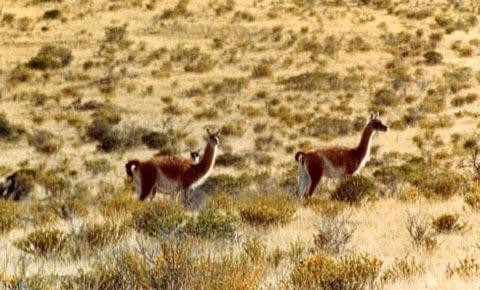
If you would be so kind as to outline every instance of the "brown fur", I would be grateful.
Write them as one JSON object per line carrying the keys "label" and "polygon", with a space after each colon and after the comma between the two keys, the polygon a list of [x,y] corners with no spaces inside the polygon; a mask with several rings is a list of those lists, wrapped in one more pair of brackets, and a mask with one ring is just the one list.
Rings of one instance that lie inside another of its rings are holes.
{"label": "brown fur", "polygon": [[[197,165],[193,161],[176,156],[157,156],[145,161],[131,160],[126,164],[127,171],[127,175],[134,177],[135,172],[138,172],[140,184],[136,187],[140,186],[140,200],[144,200],[150,195],[154,196],[160,184],[161,174],[170,182],[176,185],[175,191],[181,190],[184,194],[198,181],[207,174],[214,163],[216,146],[212,142],[212,137],[219,138],[214,134],[210,134],[202,159]],[[132,170],[132,166],[136,167]]]}
{"label": "brown fur", "polygon": [[[371,120],[364,130],[359,145],[354,148],[350,148],[337,146],[319,149],[307,152],[299,151],[296,153],[295,158],[304,169],[308,175],[309,186],[307,190],[305,187],[305,192],[299,192],[300,195],[306,194],[308,198],[313,194],[323,175],[333,178],[339,178],[353,175],[359,170],[362,163],[368,154],[369,146],[372,134],[377,130],[386,131],[388,128],[375,118],[371,116]],[[304,190],[301,185],[299,191]],[[299,172],[301,178],[301,172]]]}

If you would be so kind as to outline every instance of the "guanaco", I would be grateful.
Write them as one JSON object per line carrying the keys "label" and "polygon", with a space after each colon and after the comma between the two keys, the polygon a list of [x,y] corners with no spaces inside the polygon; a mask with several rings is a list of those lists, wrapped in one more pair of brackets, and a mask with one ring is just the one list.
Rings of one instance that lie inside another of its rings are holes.
{"label": "guanaco", "polygon": [[145,161],[140,161],[136,159],[128,161],[126,165],[126,171],[127,175],[133,178],[135,183],[136,189],[140,200],[144,200],[151,195],[153,199],[157,189],[162,189],[176,193],[180,192],[183,193],[184,198],[188,198],[188,193],[204,183],[212,171],[215,161],[219,144],[220,129],[216,132],[212,133],[207,129],[206,145],[201,159],[197,162],[176,156],[157,156]]}
{"label": "guanaco", "polygon": [[369,122],[364,129],[362,135],[359,145],[354,148],[350,148],[337,146],[324,148],[308,152],[298,151],[295,156],[298,163],[299,173],[299,189],[298,194],[302,199],[305,195],[309,198],[314,192],[322,177],[333,178],[342,178],[347,176],[351,176],[359,172],[368,160],[373,136],[376,131],[386,132],[389,128],[381,122],[378,117],[378,113],[375,114],[370,114]]}

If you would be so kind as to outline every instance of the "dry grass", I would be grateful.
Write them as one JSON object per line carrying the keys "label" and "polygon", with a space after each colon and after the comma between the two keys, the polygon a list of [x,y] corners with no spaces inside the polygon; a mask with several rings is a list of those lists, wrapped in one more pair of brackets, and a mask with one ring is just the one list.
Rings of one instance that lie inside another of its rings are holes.
{"label": "dry grass", "polygon": [[[164,288],[249,289],[305,288],[470,289],[479,287],[477,252],[480,220],[479,172],[475,155],[479,124],[478,91],[480,83],[478,4],[474,1],[323,0],[255,1],[221,0],[111,1],[3,0],[0,12],[0,142],[2,178],[18,172],[18,202],[0,192],[0,288],[15,289],[103,288],[108,289]],[[214,174],[195,192],[196,202],[188,207],[170,201],[168,192],[159,192],[153,201],[142,203],[134,198],[132,182],[125,176],[125,161],[133,158],[144,159],[157,154],[177,154],[188,159],[190,151],[204,148],[204,127],[223,130]],[[390,131],[374,136],[371,157],[359,176],[341,181],[323,180],[314,198],[304,201],[297,200],[297,165],[294,159],[295,151],[332,145],[355,146],[371,109],[380,112]]]}

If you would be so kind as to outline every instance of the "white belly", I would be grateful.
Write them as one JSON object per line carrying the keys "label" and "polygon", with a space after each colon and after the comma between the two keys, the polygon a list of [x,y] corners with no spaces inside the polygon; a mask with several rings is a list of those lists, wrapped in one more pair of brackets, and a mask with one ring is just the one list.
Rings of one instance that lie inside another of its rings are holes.
{"label": "white belly", "polygon": [[159,168],[158,173],[158,175],[159,177],[157,181],[157,186],[159,190],[170,191],[176,191],[180,188],[179,183],[177,180],[175,180],[168,178]]}
{"label": "white belly", "polygon": [[341,178],[345,176],[346,170],[344,167],[335,167],[329,159],[324,156],[322,156],[322,158],[324,162],[324,166],[323,170],[324,170],[323,174],[325,177],[332,178]]}

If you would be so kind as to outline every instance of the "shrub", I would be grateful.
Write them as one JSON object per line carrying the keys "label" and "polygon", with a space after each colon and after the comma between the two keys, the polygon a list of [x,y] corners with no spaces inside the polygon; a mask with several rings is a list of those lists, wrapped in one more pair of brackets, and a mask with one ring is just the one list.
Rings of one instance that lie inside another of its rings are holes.
{"label": "shrub", "polygon": [[12,125],[3,112],[0,112],[0,141],[1,139],[8,140],[13,140],[17,138],[23,133],[24,133],[24,130],[16,126]]}
{"label": "shrub", "polygon": [[160,200],[146,204],[133,211],[132,220],[132,225],[135,230],[143,232],[151,236],[157,237],[170,234],[171,233],[177,233],[182,230],[181,227],[186,220],[186,216],[183,210],[177,205],[170,204],[170,201]]}
{"label": "shrub", "polygon": [[331,139],[340,136],[344,136],[350,134],[354,129],[354,123],[347,119],[331,118],[323,116],[319,116],[319,117],[309,120],[302,130],[302,133],[307,134],[313,137],[317,137],[325,139]]}
{"label": "shrub", "polygon": [[372,102],[374,105],[385,106],[396,106],[400,103],[398,98],[392,90],[386,88],[382,88],[382,89],[376,91],[373,97]]}
{"label": "shrub", "polygon": [[70,64],[73,58],[72,55],[71,50],[65,47],[50,45],[44,45],[36,56],[31,59],[26,65],[28,67],[32,69],[41,70],[56,69],[64,67]]}
{"label": "shrub", "polygon": [[237,168],[242,167],[246,164],[245,156],[240,155],[227,152],[228,153],[220,154],[216,159],[215,164],[219,166],[230,167],[230,166],[235,167]]}
{"label": "shrub", "polygon": [[23,251],[31,254],[44,256],[58,253],[63,250],[66,246],[68,241],[67,236],[61,231],[56,229],[52,230],[44,230],[40,229],[32,232],[33,233],[28,234],[26,238],[15,241],[14,244],[16,247]]}
{"label": "shrub", "polygon": [[255,263],[259,263],[261,261],[265,258],[265,253],[266,247],[262,243],[257,236],[254,236],[249,238],[244,242],[243,246],[243,250],[246,255],[251,261]]}
{"label": "shrub", "polygon": [[432,225],[434,229],[435,229],[437,233],[449,233],[455,231],[459,231],[463,230],[466,226],[466,224],[458,222],[459,216],[457,215],[448,214],[444,214],[436,218],[432,221]]}
{"label": "shrub", "polygon": [[60,10],[56,9],[51,9],[53,10],[49,10],[45,11],[42,17],[44,19],[58,19],[56,18],[60,17]]}
{"label": "shrub", "polygon": [[458,275],[462,279],[466,280],[474,278],[480,278],[480,264],[476,258],[470,257],[466,257],[458,261],[457,265],[447,265],[446,276],[451,279],[454,275]]}
{"label": "shrub", "polygon": [[318,231],[314,236],[314,243],[317,249],[331,253],[336,254],[340,253],[350,241],[352,238],[357,226],[351,219],[349,215],[343,215],[339,216],[335,215],[327,215],[322,218],[321,223],[317,225]]}
{"label": "shrub", "polygon": [[353,176],[353,177],[343,180],[335,191],[331,193],[331,198],[338,201],[342,201],[350,203],[356,203],[361,201],[366,197],[374,197],[376,187],[374,183],[369,179],[365,177],[358,175]]}
{"label": "shrub", "polygon": [[126,229],[122,226],[115,224],[111,222],[107,222],[102,224],[90,223],[84,225],[80,228],[78,232],[74,233],[72,238],[73,238],[78,246],[86,246],[90,250],[95,251],[100,249],[113,243],[118,243],[118,241],[126,235]]}
{"label": "shrub", "polygon": [[105,200],[101,201],[100,211],[103,215],[109,218],[119,219],[120,218],[129,218],[135,213],[139,213],[142,209],[145,210],[144,208],[145,204],[137,199],[132,198],[131,193],[128,194],[124,193],[115,194],[112,198]]}
{"label": "shrub", "polygon": [[275,193],[266,195],[252,194],[244,204],[240,206],[240,215],[242,220],[252,225],[259,225],[266,226],[276,224],[283,224],[291,220],[296,210],[297,203],[290,197],[282,193],[277,192]]}
{"label": "shrub", "polygon": [[222,214],[218,209],[214,208],[208,208],[208,209],[201,211],[197,217],[190,219],[186,225],[186,229],[189,233],[203,237],[212,238],[228,238],[233,236],[235,232],[235,226],[236,218],[232,214],[228,213]]}
{"label": "shrub", "polygon": [[384,283],[393,283],[401,279],[409,279],[413,277],[423,275],[426,271],[424,263],[417,262],[415,258],[406,256],[406,257],[400,259],[396,258],[393,264],[387,268],[384,272],[381,277],[381,281]]}
{"label": "shrub", "polygon": [[188,6],[189,0],[179,0],[175,7],[172,9],[165,9],[162,14],[160,18],[163,19],[175,18],[177,17],[184,16],[188,15],[187,4]]}
{"label": "shrub", "polygon": [[424,56],[426,64],[431,65],[436,65],[441,63],[443,59],[443,55],[435,51],[429,51],[425,53],[424,53],[423,57]]}
{"label": "shrub", "polygon": [[437,246],[437,242],[430,229],[429,224],[423,216],[418,213],[418,214],[407,213],[406,227],[412,239],[412,243],[416,246],[423,246],[429,250],[433,250]]}
{"label": "shrub", "polygon": [[152,131],[147,133],[142,136],[142,141],[148,148],[153,149],[160,149],[165,146],[169,143],[171,142],[169,137],[166,133]]}
{"label": "shrub", "polygon": [[253,266],[244,259],[221,253],[218,257],[193,252],[191,243],[173,240],[161,243],[157,250],[151,255],[144,252],[142,256],[135,251],[125,251],[94,264],[91,270],[87,271],[81,270],[78,275],[65,279],[61,288],[72,289],[139,289],[143,288],[160,289],[195,289],[199,287],[206,289],[231,289],[235,290],[246,289],[257,289],[262,272],[257,266]]}
{"label": "shrub", "polygon": [[295,266],[287,282],[288,288],[295,289],[329,289],[333,290],[348,289],[372,289],[379,275],[382,262],[376,258],[365,255],[352,255],[339,259],[335,259],[322,253],[317,253],[309,256]]}
{"label": "shrub", "polygon": [[471,191],[464,196],[464,202],[471,207],[474,211],[480,210],[480,191],[475,188],[475,189]]}
{"label": "shrub", "polygon": [[205,73],[206,72],[210,71],[214,68],[216,63],[215,62],[210,55],[203,54],[203,55],[198,58],[195,62],[186,64],[184,68],[185,72]]}
{"label": "shrub", "polygon": [[246,175],[241,175],[237,177],[231,175],[225,174],[220,174],[218,175],[212,176],[206,181],[202,187],[207,193],[222,192],[226,192],[230,194],[234,194],[247,189],[251,183],[251,179]]}
{"label": "shrub", "polygon": [[273,73],[272,70],[271,65],[267,64],[260,64],[256,66],[255,66],[252,71],[252,77],[255,78],[260,78],[271,77]]}
{"label": "shrub", "polygon": [[20,213],[18,206],[16,202],[0,199],[0,235],[9,231],[17,225],[18,225]]}
{"label": "shrub", "polygon": [[60,139],[55,135],[49,131],[39,129],[41,130],[35,130],[28,138],[29,144],[35,147],[36,150],[42,153],[49,154],[54,153],[59,150],[61,146]]}
{"label": "shrub", "polygon": [[107,173],[113,169],[113,167],[108,159],[104,158],[99,158],[101,159],[91,160],[84,160],[84,165],[87,171],[88,171],[93,175],[98,175],[101,173]]}
{"label": "shrub", "polygon": [[333,73],[317,71],[315,72],[308,72],[304,73],[284,79],[280,83],[290,90],[311,91],[324,91],[339,90],[342,86],[342,79],[338,73]]}
{"label": "shrub", "polygon": [[243,89],[247,87],[250,81],[246,78],[224,78],[222,82],[218,82],[206,83],[205,86],[208,90],[209,88],[210,93],[222,95],[220,94],[236,94],[240,93]]}

